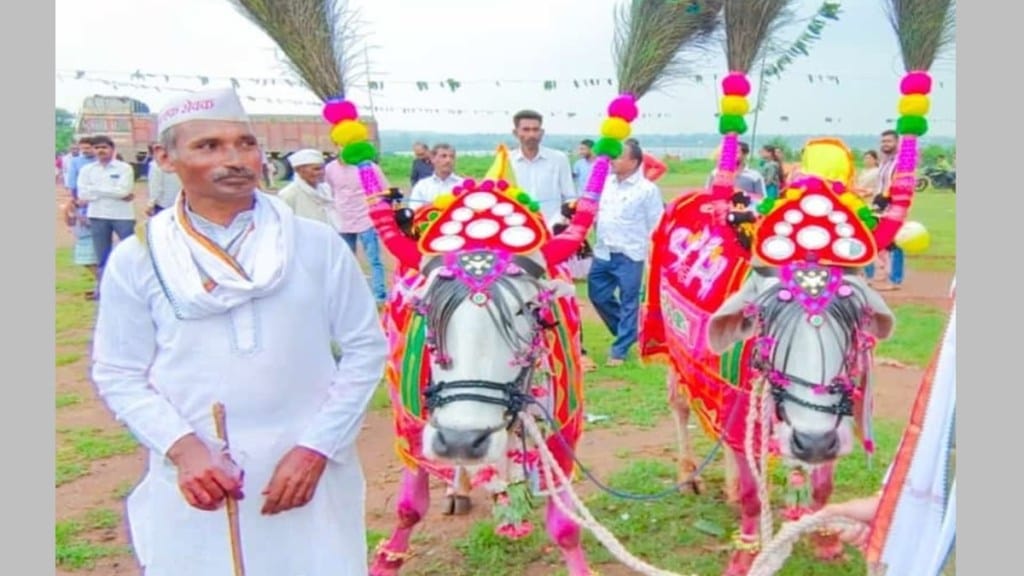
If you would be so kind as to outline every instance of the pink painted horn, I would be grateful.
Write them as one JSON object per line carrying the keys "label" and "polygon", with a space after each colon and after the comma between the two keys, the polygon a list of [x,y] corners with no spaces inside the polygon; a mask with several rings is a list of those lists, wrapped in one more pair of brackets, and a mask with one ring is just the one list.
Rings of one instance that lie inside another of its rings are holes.
{"label": "pink painted horn", "polygon": [[540,249],[548,265],[555,266],[564,262],[578,251],[596,217],[601,195],[609,173],[610,161],[623,153],[623,141],[630,137],[631,123],[639,114],[634,95],[626,93],[619,96],[610,103],[607,110],[608,116],[603,122],[601,128],[601,137],[594,145],[593,150],[597,157],[582,195],[577,204],[575,213],[566,230],[548,240]]}

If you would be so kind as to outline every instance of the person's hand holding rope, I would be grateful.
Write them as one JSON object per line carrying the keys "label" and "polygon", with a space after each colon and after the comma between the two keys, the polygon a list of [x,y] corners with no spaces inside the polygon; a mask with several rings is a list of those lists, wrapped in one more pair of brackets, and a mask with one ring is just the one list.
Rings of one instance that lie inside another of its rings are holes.
{"label": "person's hand holding rope", "polygon": [[832,517],[839,517],[854,521],[854,523],[841,525],[838,529],[841,540],[862,550],[870,533],[871,523],[876,513],[880,499],[880,493],[871,496],[828,505],[822,508],[821,514]]}

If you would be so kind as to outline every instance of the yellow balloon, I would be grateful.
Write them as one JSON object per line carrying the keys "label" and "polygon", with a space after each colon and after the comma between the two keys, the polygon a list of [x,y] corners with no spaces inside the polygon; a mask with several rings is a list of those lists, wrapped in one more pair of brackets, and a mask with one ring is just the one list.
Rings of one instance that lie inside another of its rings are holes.
{"label": "yellow balloon", "polygon": [[930,108],[930,102],[928,96],[919,94],[909,94],[901,97],[899,103],[899,114],[905,116],[926,116]]}
{"label": "yellow balloon", "polygon": [[928,248],[930,244],[930,235],[924,225],[916,221],[906,221],[897,234],[895,238],[895,244],[904,251],[907,255],[914,255],[924,253]]}
{"label": "yellow balloon", "polygon": [[722,96],[720,106],[722,114],[742,116],[747,114],[749,111],[749,103],[746,97],[733,95]]}
{"label": "yellow balloon", "polygon": [[354,143],[368,140],[369,133],[367,127],[361,122],[354,120],[346,120],[335,125],[332,129],[330,135],[333,142],[340,147],[344,147]]}
{"label": "yellow balloon", "polygon": [[627,139],[631,133],[631,128],[630,124],[621,118],[609,117],[601,124],[601,136],[621,141]]}

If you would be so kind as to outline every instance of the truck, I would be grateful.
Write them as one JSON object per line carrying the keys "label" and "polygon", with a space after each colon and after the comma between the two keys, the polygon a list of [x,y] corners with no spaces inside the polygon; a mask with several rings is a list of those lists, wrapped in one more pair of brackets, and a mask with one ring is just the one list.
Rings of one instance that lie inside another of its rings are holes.
{"label": "truck", "polygon": [[[156,116],[145,102],[125,96],[93,95],[84,100],[77,116],[75,139],[89,135],[106,135],[114,141],[117,152],[124,161],[132,165],[137,179],[145,179],[152,146],[157,140]],[[293,171],[287,161],[287,156],[298,149],[311,148],[321,150],[327,158],[335,157],[338,151],[330,136],[331,127],[320,115],[251,114],[250,118],[253,130],[271,166],[275,179],[289,180]],[[364,117],[359,120],[367,125],[371,140],[378,151],[381,150],[376,120],[371,117]]]}

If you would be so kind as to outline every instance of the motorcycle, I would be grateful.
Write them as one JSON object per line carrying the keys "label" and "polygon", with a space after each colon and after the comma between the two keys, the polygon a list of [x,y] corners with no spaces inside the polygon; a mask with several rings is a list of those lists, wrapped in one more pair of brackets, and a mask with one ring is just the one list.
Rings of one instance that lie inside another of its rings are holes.
{"label": "motorcycle", "polygon": [[917,177],[915,185],[915,190],[920,193],[929,187],[939,189],[951,189],[954,194],[956,191],[956,175],[955,171],[932,166],[924,169],[923,174]]}

